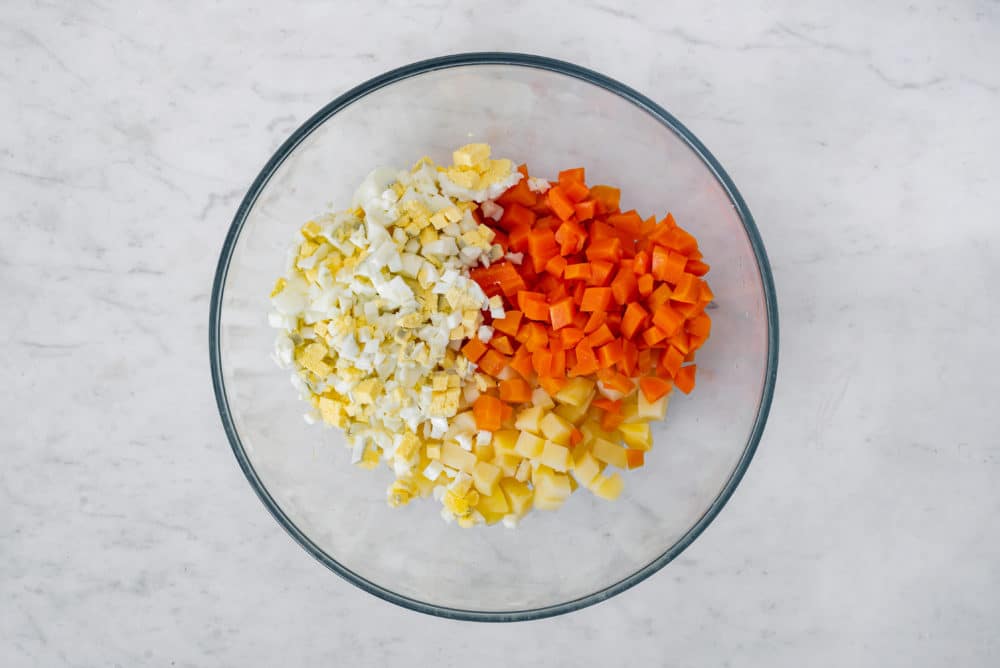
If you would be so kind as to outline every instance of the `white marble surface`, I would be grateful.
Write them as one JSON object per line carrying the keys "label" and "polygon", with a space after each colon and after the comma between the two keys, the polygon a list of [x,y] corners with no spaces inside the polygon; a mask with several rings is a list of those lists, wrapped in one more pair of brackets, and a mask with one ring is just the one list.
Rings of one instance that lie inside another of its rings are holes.
{"label": "white marble surface", "polygon": [[[1000,663],[1000,421],[997,417],[1000,238],[996,151],[1000,145],[1000,6],[996,2],[832,3],[769,2],[758,7],[712,2],[663,7],[652,1],[630,5],[505,2],[478,6],[456,2],[344,4],[134,3],[94,2],[7,2],[0,9],[0,222],[0,283],[3,287],[0,411],[0,665],[497,665],[620,665],[624,655],[636,666],[993,666]],[[391,67],[432,55],[490,48],[542,53],[591,66],[646,92],[688,124],[730,171],[756,217],[773,262],[782,319],[781,367],[774,410],[757,458],[727,509],[683,557],[643,584],[604,604],[560,618],[501,627],[442,621],[383,604],[322,569],[282,532],[250,491],[224,439],[211,394],[206,343],[208,296],[217,255],[237,202],[264,161],[289,132],[334,95]]]}

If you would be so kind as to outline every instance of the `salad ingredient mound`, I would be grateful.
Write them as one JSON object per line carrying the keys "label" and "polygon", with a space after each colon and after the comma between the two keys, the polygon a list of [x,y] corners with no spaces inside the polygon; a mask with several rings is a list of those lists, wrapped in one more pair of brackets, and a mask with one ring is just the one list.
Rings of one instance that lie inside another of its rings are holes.
{"label": "salad ingredient mound", "polygon": [[618,188],[586,184],[583,168],[564,170],[554,182],[535,177],[506,159],[492,159],[488,144],[471,144],[454,151],[450,166],[438,166],[425,157],[408,170],[375,169],[358,187],[350,209],[310,220],[302,227],[271,295],[270,325],[278,329],[274,356],[280,367],[293,369],[292,382],[311,407],[305,420],[343,429],[355,464],[370,469],[385,461],[396,475],[387,493],[390,506],[404,505],[414,498],[432,496],[441,503],[441,516],[464,527],[501,522],[512,527],[531,509],[557,509],[580,486],[609,501],[620,494],[624,483],[618,471],[640,467],[652,445],[650,422],[664,419],[673,387],[689,393],[695,385],[694,353],[710,335],[711,321],[703,309],[714,298],[703,277],[708,271],[694,237],[679,227],[669,213],[660,221],[620,209]]}

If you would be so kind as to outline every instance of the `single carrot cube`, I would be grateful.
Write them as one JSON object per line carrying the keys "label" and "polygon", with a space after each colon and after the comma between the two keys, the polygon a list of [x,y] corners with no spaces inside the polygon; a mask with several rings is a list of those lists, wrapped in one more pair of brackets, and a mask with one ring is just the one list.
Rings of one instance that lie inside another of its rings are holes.
{"label": "single carrot cube", "polygon": [[633,338],[638,330],[646,324],[649,314],[640,304],[633,302],[626,307],[621,324],[621,333],[628,338]]}
{"label": "single carrot cube", "polygon": [[574,213],[573,201],[568,198],[562,187],[557,185],[550,187],[546,194],[548,205],[556,215],[564,221],[569,219]]}
{"label": "single carrot cube", "polygon": [[488,350],[487,346],[479,338],[471,338],[461,349],[466,358],[473,362],[477,362]]}
{"label": "single carrot cube", "polygon": [[583,299],[580,305],[581,312],[591,312],[606,311],[612,299],[612,292],[610,288],[598,287],[589,287],[584,291]]}
{"label": "single carrot cube", "polygon": [[509,361],[508,357],[493,349],[490,349],[482,356],[478,362],[479,369],[491,376],[496,377],[501,373]]}
{"label": "single carrot cube", "polygon": [[654,286],[654,277],[650,274],[647,273],[639,276],[637,280],[637,287],[639,294],[643,297],[647,297],[653,292]]}
{"label": "single carrot cube", "polygon": [[691,364],[686,366],[682,366],[674,377],[674,382],[679,389],[686,394],[689,394],[695,386],[695,377],[697,369],[697,365]]}
{"label": "single carrot cube", "polygon": [[502,421],[502,403],[500,399],[486,394],[481,394],[473,404],[473,413],[478,430],[495,431],[500,429]]}
{"label": "single carrot cube", "polygon": [[567,297],[552,304],[549,308],[549,317],[554,331],[571,325],[576,314],[576,309],[572,298]]}
{"label": "single carrot cube", "polygon": [[507,380],[501,380],[499,383],[500,400],[511,403],[523,403],[531,400],[532,394],[532,388],[523,378],[512,378]]}
{"label": "single carrot cube", "polygon": [[640,377],[639,384],[640,389],[647,401],[654,402],[666,395],[672,390],[673,386],[672,380],[654,376]]}

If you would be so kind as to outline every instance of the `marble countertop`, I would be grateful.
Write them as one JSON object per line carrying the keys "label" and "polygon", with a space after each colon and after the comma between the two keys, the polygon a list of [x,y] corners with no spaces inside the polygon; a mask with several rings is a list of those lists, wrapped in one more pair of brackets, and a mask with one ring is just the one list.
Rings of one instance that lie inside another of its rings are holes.
{"label": "marble countertop", "polygon": [[[992,291],[1000,281],[1000,192],[995,183],[1000,132],[1000,6],[995,1],[939,3],[852,2],[815,9],[787,0],[752,7],[730,3],[491,3],[298,3],[94,2],[7,2],[0,12],[0,193],[0,282],[3,286],[0,501],[0,665],[272,665],[620,665],[623,655],[635,666],[993,666],[1000,663],[1000,426],[995,407],[1000,391],[1000,305]],[[772,260],[782,321],[781,369],[773,411],[757,457],[728,507],[681,558],[641,585],[595,607],[554,619],[503,626],[448,622],[383,604],[326,571],[281,531],[248,487],[223,435],[211,391],[206,337],[209,291],[218,253],[237,203],[265,160],[291,130],[338,93],[389,68],[443,53],[488,49],[535,52],[593,67],[650,95],[688,125],[725,165],[753,210]]]}

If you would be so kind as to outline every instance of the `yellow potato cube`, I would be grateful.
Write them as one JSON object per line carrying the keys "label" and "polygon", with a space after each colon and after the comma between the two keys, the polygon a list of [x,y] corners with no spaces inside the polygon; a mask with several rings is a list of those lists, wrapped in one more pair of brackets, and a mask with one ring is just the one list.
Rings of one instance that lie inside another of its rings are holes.
{"label": "yellow potato cube", "polygon": [[549,467],[545,465],[539,465],[532,474],[532,482],[535,489],[536,497],[542,497],[550,499],[564,499],[570,495],[572,491],[569,481],[569,476],[564,473],[558,473],[554,471]]}
{"label": "yellow potato cube", "polygon": [[517,413],[515,424],[515,428],[524,432],[530,432],[536,434],[541,433],[540,423],[545,413],[544,409],[539,406],[531,406]]}
{"label": "yellow potato cube", "polygon": [[537,510],[557,510],[563,506],[565,499],[561,498],[543,496],[537,493],[533,501],[533,507]]}
{"label": "yellow potato cube", "polygon": [[518,481],[512,478],[506,477],[500,480],[499,485],[505,496],[510,506],[510,512],[520,517],[524,515],[531,507],[534,492],[526,483]]}
{"label": "yellow potato cube", "polygon": [[602,429],[598,422],[592,420],[588,420],[579,428],[583,436],[583,443],[586,444],[592,443],[597,438],[603,438],[606,440],[614,439],[614,435]]}
{"label": "yellow potato cube", "polygon": [[599,476],[592,484],[590,488],[593,493],[598,496],[609,501],[614,500],[619,496],[623,488],[623,481],[619,473],[615,472],[611,477]]}
{"label": "yellow potato cube", "polygon": [[426,455],[429,459],[434,460],[440,460],[442,452],[441,445],[440,443],[431,443],[426,446]]}
{"label": "yellow potato cube", "polygon": [[478,460],[474,454],[463,449],[455,443],[449,442],[445,442],[442,447],[440,460],[442,464],[470,473],[472,472]]}
{"label": "yellow potato cube", "polygon": [[586,452],[576,464],[573,470],[573,475],[579,483],[586,487],[590,485],[595,478],[603,472],[604,468],[604,464],[598,461],[590,452]]}
{"label": "yellow potato cube", "polygon": [[589,406],[589,402],[575,406],[568,404],[561,404],[555,407],[553,412],[574,425],[579,425],[587,417]]}
{"label": "yellow potato cube", "polygon": [[636,392],[622,400],[622,414],[624,423],[631,423],[641,420],[638,416],[637,395],[641,394],[641,392]]}
{"label": "yellow potato cube", "polygon": [[622,438],[630,447],[640,450],[647,450],[651,449],[652,443],[652,434],[648,423],[641,422],[619,425],[618,430],[621,434]]}
{"label": "yellow potato cube", "polygon": [[603,438],[596,438],[593,443],[593,456],[600,460],[618,468],[625,469],[627,465],[626,449]]}
{"label": "yellow potato cube", "polygon": [[669,402],[669,394],[664,396],[653,402],[649,402],[641,392],[639,391],[636,417],[641,420],[661,420],[665,418]]}
{"label": "yellow potato cube", "polygon": [[564,419],[553,413],[546,413],[539,423],[539,426],[543,435],[549,440],[562,445],[569,445],[572,429],[572,425]]}
{"label": "yellow potato cube", "polygon": [[582,377],[576,377],[570,379],[564,387],[556,394],[554,398],[561,403],[578,406],[588,402],[592,398],[595,386],[594,382]]}
{"label": "yellow potato cube", "polygon": [[515,445],[515,453],[523,457],[530,458],[535,458],[539,456],[543,449],[545,441],[541,438],[527,431],[522,431]]}
{"label": "yellow potato cube", "polygon": [[492,495],[501,476],[501,469],[496,465],[483,461],[479,461],[474,466],[472,471],[473,483],[477,491],[482,495]]}
{"label": "yellow potato cube", "polygon": [[528,481],[531,475],[531,465],[529,459],[523,459],[519,462],[514,475],[515,479],[521,482],[525,482]]}
{"label": "yellow potato cube", "polygon": [[481,494],[475,508],[485,515],[488,513],[497,515],[501,517],[510,511],[510,505],[503,491],[498,485],[494,485],[494,489],[491,494],[485,495]]}
{"label": "yellow potato cube", "polygon": [[484,445],[474,444],[473,451],[479,460],[487,462],[492,461],[496,455],[494,445]]}
{"label": "yellow potato cube", "polygon": [[521,462],[524,461],[519,455],[511,453],[505,453],[503,454],[498,454],[494,459],[492,463],[499,467],[505,477],[514,477]]}
{"label": "yellow potato cube", "polygon": [[498,453],[512,453],[520,433],[516,430],[500,430],[495,432],[494,431],[492,444]]}
{"label": "yellow potato cube", "polygon": [[543,448],[540,458],[541,463],[556,471],[565,472],[570,468],[572,459],[568,448],[552,441],[546,441]]}

